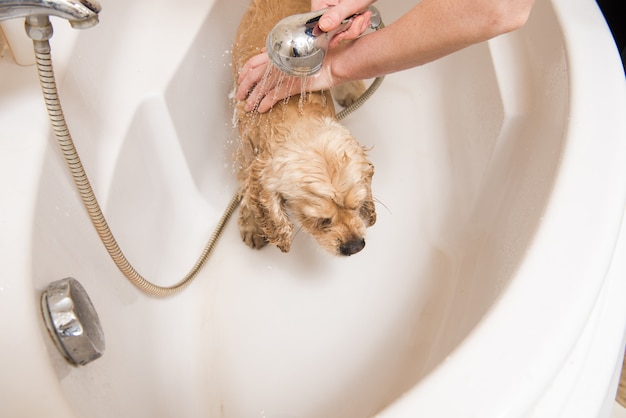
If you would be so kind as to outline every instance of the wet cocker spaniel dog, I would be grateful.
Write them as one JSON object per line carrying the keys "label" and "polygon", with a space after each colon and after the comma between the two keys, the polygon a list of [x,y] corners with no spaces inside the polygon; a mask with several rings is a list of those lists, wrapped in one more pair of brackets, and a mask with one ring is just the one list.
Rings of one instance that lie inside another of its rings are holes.
{"label": "wet cocker spaniel dog", "polygon": [[[331,254],[349,256],[364,249],[366,228],[374,224],[376,217],[371,185],[374,168],[364,149],[344,126],[336,119],[333,100],[329,92],[313,92],[302,97],[297,95],[277,104],[267,114],[244,110],[244,102],[235,103],[235,119],[240,135],[240,143],[237,152],[237,163],[241,202],[239,225],[242,240],[252,248],[261,248],[268,243],[276,245],[283,253],[290,250],[295,225],[316,239],[321,247]],[[240,23],[233,47],[233,70],[236,81],[240,67],[251,57],[259,53],[265,45],[265,37],[279,20],[289,15],[310,11],[310,0],[253,0]],[[340,103],[348,103],[363,91],[361,83],[353,88],[342,88],[342,97],[336,97]]]}

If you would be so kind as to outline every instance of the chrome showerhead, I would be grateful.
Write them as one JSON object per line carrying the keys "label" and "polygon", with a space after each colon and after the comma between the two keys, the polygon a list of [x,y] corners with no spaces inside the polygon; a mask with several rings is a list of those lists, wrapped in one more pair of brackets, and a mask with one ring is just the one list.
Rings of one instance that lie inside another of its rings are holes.
{"label": "chrome showerhead", "polygon": [[[323,32],[318,25],[319,20],[327,9],[289,16],[278,22],[270,32],[266,41],[267,52],[271,60],[281,71],[293,76],[305,76],[312,75],[320,70],[330,41],[335,34],[347,30],[353,22],[354,15],[344,20],[338,28],[329,32]],[[371,5],[368,9],[372,12],[370,27],[377,30],[382,24],[379,11]]]}

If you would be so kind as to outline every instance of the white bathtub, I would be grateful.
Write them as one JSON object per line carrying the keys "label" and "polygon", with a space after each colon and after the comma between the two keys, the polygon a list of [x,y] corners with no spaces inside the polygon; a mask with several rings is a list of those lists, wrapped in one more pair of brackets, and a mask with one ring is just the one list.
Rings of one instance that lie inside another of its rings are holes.
{"label": "white bathtub", "polygon": [[[372,417],[606,417],[610,412],[626,323],[626,232],[620,233],[626,193],[626,94],[619,56],[593,0],[539,0],[524,29],[463,51],[431,64],[387,77],[378,94],[344,122],[370,151],[376,170],[373,186],[379,217],[362,252],[348,259],[328,257],[301,233],[287,255],[271,247],[253,252],[240,241],[235,221],[230,223],[207,266],[193,285],[178,296],[160,300],[143,295],[118,272],[101,245],[78,198],[49,128],[33,67],[16,66],[7,52],[0,62],[0,331],[0,404],[3,417],[226,417],[239,418]],[[230,44],[246,1],[167,2],[106,0],[97,27],[78,33],[56,18],[52,49],[68,124],[105,214],[123,250],[140,273],[161,284],[174,283],[191,267],[236,188],[231,159],[236,141],[228,96],[231,90]],[[79,280],[90,295],[103,323],[107,346],[103,357],[78,369],[67,364],[49,339],[39,311],[39,295],[49,282],[70,276]],[[411,6],[391,0],[377,4],[388,23]]]}

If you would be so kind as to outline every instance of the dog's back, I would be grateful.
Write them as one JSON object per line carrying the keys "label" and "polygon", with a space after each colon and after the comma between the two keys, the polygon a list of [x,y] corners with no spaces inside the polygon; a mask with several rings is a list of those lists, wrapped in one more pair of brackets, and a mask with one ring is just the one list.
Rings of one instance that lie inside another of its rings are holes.
{"label": "dog's back", "polygon": [[[292,123],[300,118],[313,117],[335,117],[335,109],[330,92],[314,92],[306,94],[306,100],[301,99],[301,95],[296,95],[284,100],[267,113],[247,112],[243,109],[244,102],[236,103],[235,116],[243,144],[248,144],[257,151],[265,146],[265,142],[269,141],[275,136],[272,132],[273,128],[278,128],[286,123]],[[252,0],[240,23],[234,42],[232,58],[234,77],[237,81],[239,69],[252,57],[260,53],[265,46],[266,38],[268,34],[278,21],[285,17],[310,11],[310,0]],[[247,160],[253,157],[244,149],[239,149],[244,153],[238,157]],[[272,68],[273,72],[279,72],[278,68]],[[243,161],[243,166],[247,165],[248,161]]]}

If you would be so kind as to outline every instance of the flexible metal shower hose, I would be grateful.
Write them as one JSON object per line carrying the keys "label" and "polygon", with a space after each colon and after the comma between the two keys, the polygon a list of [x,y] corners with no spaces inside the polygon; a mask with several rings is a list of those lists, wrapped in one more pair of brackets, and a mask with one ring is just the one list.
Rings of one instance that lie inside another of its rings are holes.
{"label": "flexible metal shower hose", "polygon": [[[171,286],[159,286],[149,281],[137,272],[124,255],[111,231],[99,205],[72,139],[66,122],[58,95],[51,57],[49,40],[43,41],[33,41],[36,59],[36,64],[45,104],[57,141],[91,221],[108,253],[118,268],[131,283],[147,294],[160,297],[169,296],[179,292],[189,285],[196,277],[210,256],[224,228],[240,202],[240,196],[237,194],[232,198],[200,256],[190,271],[178,282]],[[382,81],[381,77],[376,79],[363,95],[350,106],[337,114],[337,119],[342,119],[362,105],[374,92]]]}
{"label": "flexible metal shower hose", "polygon": [[33,41],[34,45],[37,69],[46,107],[58,144],[91,220],[101,240],[109,254],[119,269],[133,285],[148,294],[156,296],[169,296],[182,290],[192,282],[206,262],[213,250],[217,241],[230,217],[235,210],[240,200],[237,194],[231,200],[199,258],[187,275],[177,283],[171,286],[160,286],[152,283],[139,274],[126,258],[116,241],[101,210],[74,144],[67,126],[59,99],[52,65],[49,41]]}

